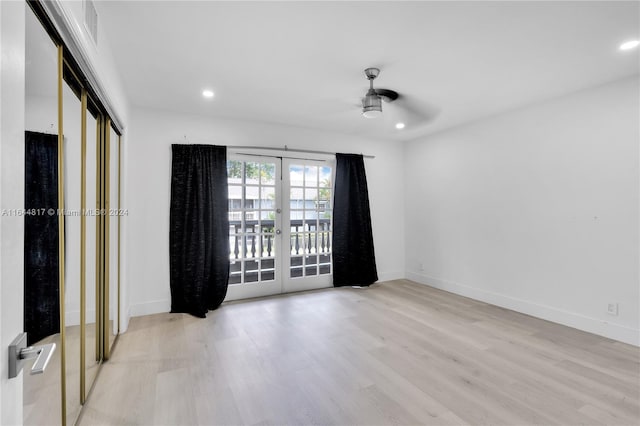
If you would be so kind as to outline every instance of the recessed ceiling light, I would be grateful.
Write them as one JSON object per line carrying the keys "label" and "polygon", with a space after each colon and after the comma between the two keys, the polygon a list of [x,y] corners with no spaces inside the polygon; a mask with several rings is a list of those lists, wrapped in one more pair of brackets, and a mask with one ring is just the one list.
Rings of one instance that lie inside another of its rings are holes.
{"label": "recessed ceiling light", "polygon": [[619,49],[624,51],[625,50],[630,50],[635,48],[639,46],[640,45],[640,41],[638,40],[630,40],[623,43],[619,46]]}
{"label": "recessed ceiling light", "polygon": [[401,122],[400,122],[395,125],[396,129],[401,129],[405,128],[405,124]]}
{"label": "recessed ceiling light", "polygon": [[213,98],[214,96],[214,92],[210,90],[205,90],[202,92],[202,96],[206,98]]}

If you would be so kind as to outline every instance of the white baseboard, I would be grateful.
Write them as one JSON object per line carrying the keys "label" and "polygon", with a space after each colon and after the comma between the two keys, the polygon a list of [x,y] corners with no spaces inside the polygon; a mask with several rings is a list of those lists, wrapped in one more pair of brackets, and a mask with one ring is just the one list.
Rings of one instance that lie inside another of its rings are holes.
{"label": "white baseboard", "polygon": [[378,282],[382,282],[387,281],[403,279],[405,278],[405,272],[403,271],[393,271],[389,272],[382,272],[378,274]]}
{"label": "white baseboard", "polygon": [[[76,326],[80,324],[80,311],[77,310],[73,311],[65,311],[65,326]],[[126,331],[128,327],[129,320],[131,316],[131,310],[128,308],[125,318],[121,321],[120,328],[121,333]],[[86,323],[91,323],[95,322],[95,310],[90,310],[86,312]]]}
{"label": "white baseboard", "polygon": [[134,317],[162,313],[170,312],[171,308],[171,300],[157,300],[153,301],[135,304],[130,305],[129,312],[129,317]]}
{"label": "white baseboard", "polygon": [[[129,311],[129,315],[127,318],[127,325],[128,323],[128,318],[153,314],[169,312],[171,308],[171,300],[157,300],[156,301],[152,301],[130,305]],[[404,279],[405,275],[404,271],[393,271],[391,272],[385,272],[379,273],[379,278],[378,282],[400,279]]]}
{"label": "white baseboard", "polygon": [[126,332],[128,328],[129,323],[131,316],[131,311],[130,307],[126,307],[128,308],[121,311],[120,326],[120,332],[121,334]]}
{"label": "white baseboard", "polygon": [[414,271],[407,271],[406,275],[407,279],[426,285],[460,295],[546,320],[602,336],[636,346],[640,346],[640,330],[585,316],[581,314],[570,312],[501,294],[490,292],[470,286],[439,279]]}

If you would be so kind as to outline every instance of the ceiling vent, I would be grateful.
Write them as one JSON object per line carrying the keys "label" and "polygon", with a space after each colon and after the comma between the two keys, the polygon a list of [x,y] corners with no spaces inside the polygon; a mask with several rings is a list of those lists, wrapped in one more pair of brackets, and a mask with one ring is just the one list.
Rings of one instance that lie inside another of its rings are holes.
{"label": "ceiling vent", "polygon": [[92,0],[84,0],[85,21],[85,25],[89,34],[96,45],[98,44],[98,39],[97,35],[98,27],[98,16],[94,4]]}

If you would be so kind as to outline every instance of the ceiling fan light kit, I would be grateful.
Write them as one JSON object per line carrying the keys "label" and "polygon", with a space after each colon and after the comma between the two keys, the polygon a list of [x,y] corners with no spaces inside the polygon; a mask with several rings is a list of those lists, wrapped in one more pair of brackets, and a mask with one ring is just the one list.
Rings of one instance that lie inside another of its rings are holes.
{"label": "ceiling fan light kit", "polygon": [[376,118],[382,114],[382,108],[381,99],[376,92],[373,87],[373,81],[379,74],[380,70],[376,68],[368,68],[364,71],[370,83],[370,88],[365,96],[362,101],[363,108],[362,115],[367,118]]}
{"label": "ceiling fan light kit", "polygon": [[370,88],[362,100],[362,115],[367,118],[375,118],[382,115],[382,99],[386,102],[392,102],[398,98],[398,93],[394,91],[386,89],[373,89],[373,80],[378,77],[380,70],[377,68],[368,68],[363,71],[370,83]]}
{"label": "ceiling fan light kit", "polygon": [[382,110],[381,99],[373,89],[370,89],[363,99],[363,109],[362,113],[364,117],[369,118],[375,118],[382,115]]}

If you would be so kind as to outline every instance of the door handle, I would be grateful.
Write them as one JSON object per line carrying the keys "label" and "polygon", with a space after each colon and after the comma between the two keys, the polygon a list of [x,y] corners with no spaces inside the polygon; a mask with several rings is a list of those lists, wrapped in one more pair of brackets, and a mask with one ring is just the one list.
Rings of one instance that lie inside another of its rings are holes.
{"label": "door handle", "polygon": [[278,235],[282,234],[281,233],[281,230],[280,229],[276,229],[275,233]]}
{"label": "door handle", "polygon": [[23,367],[24,362],[28,359],[36,358],[30,372],[31,375],[43,373],[47,366],[56,348],[56,343],[51,343],[39,346],[26,347],[27,337],[27,333],[20,333],[9,346],[9,378],[14,378],[19,374]]}

